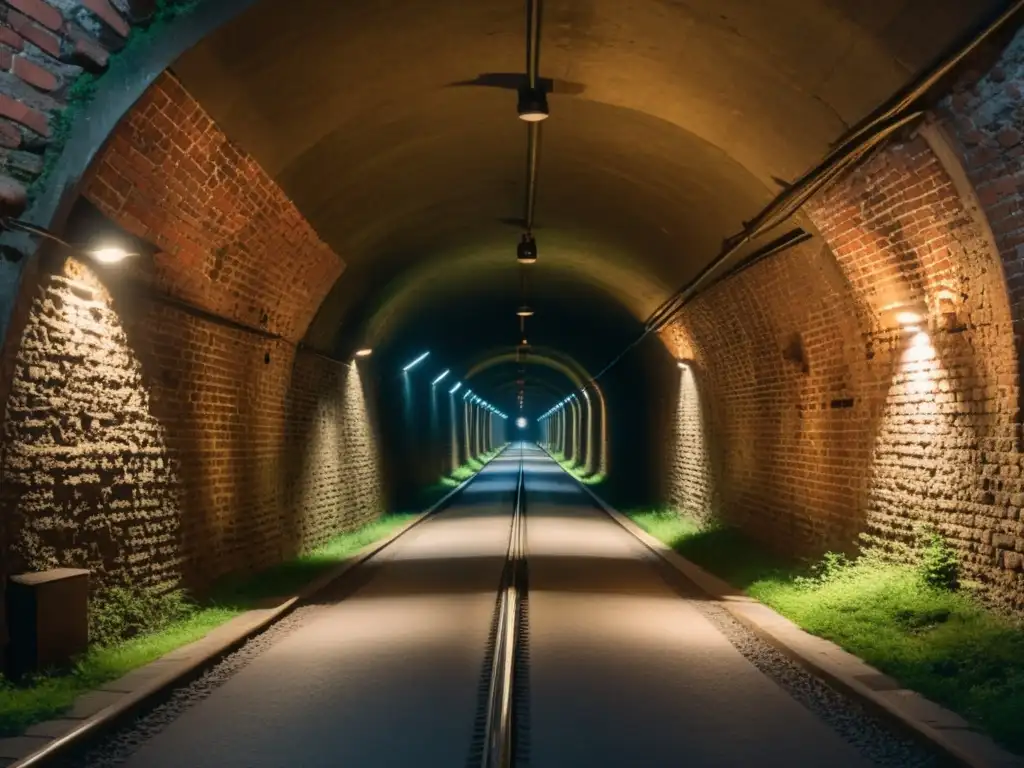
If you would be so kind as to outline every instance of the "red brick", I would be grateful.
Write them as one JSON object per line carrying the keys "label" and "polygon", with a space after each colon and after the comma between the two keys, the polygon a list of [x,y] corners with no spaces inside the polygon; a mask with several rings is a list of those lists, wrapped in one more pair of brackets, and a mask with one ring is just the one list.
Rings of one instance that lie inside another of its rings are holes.
{"label": "red brick", "polygon": [[8,148],[18,148],[22,142],[22,135],[20,130],[16,125],[5,119],[0,119],[0,146]]}
{"label": "red brick", "polygon": [[74,40],[74,47],[75,53],[89,59],[101,68],[106,67],[109,61],[109,51],[97,42],[84,36],[81,36]]}
{"label": "red brick", "polygon": [[64,20],[60,12],[54,7],[41,0],[4,0],[6,4],[18,10],[53,31],[58,31],[62,27]]}
{"label": "red brick", "polygon": [[8,46],[17,51],[21,51],[24,46],[24,39],[9,27],[0,25],[0,44]]}
{"label": "red brick", "polygon": [[11,70],[13,63],[13,53],[7,48],[0,47],[0,70],[7,71]]}
{"label": "red brick", "polygon": [[51,134],[48,117],[37,110],[26,106],[6,95],[0,93],[0,116],[7,117],[35,131],[41,135],[48,138]]}
{"label": "red brick", "polygon": [[60,56],[60,40],[56,35],[40,26],[30,19],[15,10],[9,10],[7,14],[7,21],[13,31],[25,39],[33,43],[45,52],[56,58]]}
{"label": "red brick", "polygon": [[55,75],[23,56],[15,56],[13,62],[13,73],[29,84],[43,91],[53,91],[60,85]]}

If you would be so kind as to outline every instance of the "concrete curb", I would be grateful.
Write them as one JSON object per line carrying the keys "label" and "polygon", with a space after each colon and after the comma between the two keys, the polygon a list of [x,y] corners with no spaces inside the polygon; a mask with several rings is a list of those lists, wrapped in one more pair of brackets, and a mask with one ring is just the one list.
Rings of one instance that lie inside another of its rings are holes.
{"label": "concrete curb", "polygon": [[101,736],[166,694],[168,690],[194,679],[213,663],[241,647],[248,641],[291,612],[304,600],[308,599],[352,569],[368,560],[429,517],[440,511],[477,478],[484,468],[504,453],[503,449],[484,464],[480,471],[457,486],[438,501],[387,537],[366,546],[274,607],[251,610],[218,627],[203,637],[123,676],[79,697],[69,712],[60,718],[32,725],[22,736],[0,739],[0,766],[19,768],[43,766]]}
{"label": "concrete curb", "polygon": [[680,555],[610,505],[577,478],[566,471],[604,512],[651,550],[724,607],[735,619],[795,662],[866,706],[869,710],[886,719],[911,737],[942,753],[960,765],[972,768],[1018,768],[1024,766],[1024,759],[1001,748],[988,736],[975,730],[959,715],[902,686],[898,682],[831,642],[807,633],[791,621]]}

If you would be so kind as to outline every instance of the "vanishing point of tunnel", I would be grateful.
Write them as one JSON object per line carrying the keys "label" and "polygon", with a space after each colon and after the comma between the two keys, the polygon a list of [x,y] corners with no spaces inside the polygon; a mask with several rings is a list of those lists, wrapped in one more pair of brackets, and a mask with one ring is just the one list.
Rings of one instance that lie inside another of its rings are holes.
{"label": "vanishing point of tunnel", "polygon": [[[1024,747],[1021,691],[965,677],[1024,652],[1024,451],[1021,410],[1024,292],[1024,2],[1005,0],[388,0],[0,0],[0,564],[3,570],[0,765],[125,766],[866,766],[1017,765]],[[924,574],[913,595],[929,595],[924,626],[901,592],[874,645],[757,595],[754,567],[782,563],[808,595],[834,573]],[[1008,628],[999,654],[911,668],[882,648],[895,634],[919,645],[956,624],[963,606]]]}

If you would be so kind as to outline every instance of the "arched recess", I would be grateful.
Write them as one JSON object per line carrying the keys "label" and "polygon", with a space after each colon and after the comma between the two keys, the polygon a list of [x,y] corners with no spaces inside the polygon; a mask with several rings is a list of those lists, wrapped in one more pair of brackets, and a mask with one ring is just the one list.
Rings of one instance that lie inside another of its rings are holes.
{"label": "arched recess", "polygon": [[[466,377],[467,381],[497,366],[510,364],[542,366],[563,374],[573,387],[562,395],[577,393],[583,395],[583,422],[580,427],[583,450],[582,473],[587,476],[607,476],[609,464],[609,450],[607,405],[602,387],[582,365],[569,355],[546,347],[531,347],[525,352],[516,348],[495,349],[484,354],[474,363],[470,365]],[[592,401],[592,392],[597,405]]]}

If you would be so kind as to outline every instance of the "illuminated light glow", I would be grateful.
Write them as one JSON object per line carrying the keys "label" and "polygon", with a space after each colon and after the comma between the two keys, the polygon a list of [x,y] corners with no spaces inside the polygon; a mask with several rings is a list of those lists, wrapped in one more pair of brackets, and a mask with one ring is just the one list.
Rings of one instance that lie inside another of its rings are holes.
{"label": "illuminated light glow", "polygon": [[449,391],[449,395],[454,395],[461,387],[462,386],[462,382],[457,382]]}
{"label": "illuminated light glow", "polygon": [[921,315],[915,312],[909,311],[901,311],[896,314],[896,319],[899,324],[904,327],[919,325],[923,319]]}
{"label": "illuminated light glow", "polygon": [[527,425],[527,421],[524,417],[520,417],[516,419],[516,426],[521,429],[524,429]]}
{"label": "illuminated light glow", "polygon": [[437,378],[432,381],[432,386],[435,386],[445,379],[449,374],[451,370],[447,369],[441,373]]}
{"label": "illuminated light glow", "polygon": [[402,368],[403,372],[407,372],[409,371],[422,362],[430,355],[429,351],[425,352],[407,365]]}
{"label": "illuminated light glow", "polygon": [[129,252],[122,248],[113,246],[109,246],[99,248],[90,252],[91,257],[98,262],[105,264],[111,264],[118,263],[131,256],[137,255]]}
{"label": "illuminated light glow", "polygon": [[677,364],[678,368],[683,369],[684,369],[688,368],[688,364],[686,362],[682,361],[678,361]]}
{"label": "illuminated light glow", "polygon": [[373,350],[369,348],[364,348],[356,351],[355,356],[360,358],[370,356]]}

